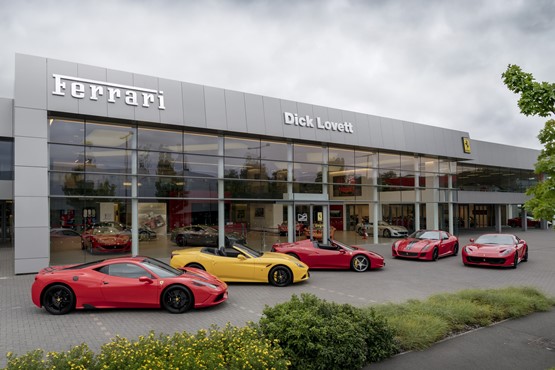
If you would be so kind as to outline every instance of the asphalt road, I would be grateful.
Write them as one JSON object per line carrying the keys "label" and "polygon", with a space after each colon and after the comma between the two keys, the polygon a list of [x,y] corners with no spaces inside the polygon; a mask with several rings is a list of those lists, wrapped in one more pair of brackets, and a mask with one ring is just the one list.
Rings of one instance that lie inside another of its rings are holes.
{"label": "asphalt road", "polygon": [[[52,316],[31,303],[30,290],[34,275],[13,275],[13,248],[0,248],[0,368],[6,365],[5,353],[10,352],[21,354],[39,348],[48,351],[64,351],[83,342],[95,351],[117,334],[132,339],[150,332],[169,334],[180,331],[194,332],[215,325],[222,327],[227,323],[240,326],[250,321],[258,321],[265,306],[287,301],[293,294],[312,293],[323,299],[340,303],[349,303],[359,307],[388,302],[402,302],[408,299],[424,299],[434,294],[472,288],[497,288],[511,286],[534,286],[550,296],[555,296],[555,233],[551,230],[531,230],[515,233],[527,240],[530,246],[529,262],[519,264],[517,269],[463,267],[460,256],[443,258],[436,262],[427,262],[391,259],[390,243],[362,245],[368,249],[380,253],[387,259],[384,269],[361,273],[346,271],[313,271],[308,281],[283,288],[279,288],[263,284],[230,284],[228,301],[219,306],[178,315],[169,314],[163,310],[122,310],[78,311],[62,316]],[[486,336],[482,339],[471,339],[482,333],[490,333],[493,338],[514,336],[521,324],[525,328],[536,325],[545,332],[527,333],[531,343],[521,348],[513,348],[507,353],[514,358],[526,358],[533,348],[549,347],[555,340],[555,315],[549,313],[536,315],[487,328],[437,344],[429,350],[401,355],[378,364],[373,364],[371,368],[404,368],[403,363],[411,368],[475,368],[476,350],[494,360],[502,354],[486,346],[492,339]],[[555,350],[544,349],[538,352],[546,355],[546,363],[555,366]],[[429,353],[458,363],[430,363]],[[474,235],[468,234],[460,237],[461,248]],[[454,344],[455,350],[449,346],[457,341],[474,346],[466,347],[461,344]],[[545,369],[544,364],[539,367],[515,367],[530,369]],[[451,350],[460,356],[447,357]],[[420,362],[409,356],[423,356]],[[546,319],[534,319],[546,315]],[[506,328],[496,332],[497,328]]]}

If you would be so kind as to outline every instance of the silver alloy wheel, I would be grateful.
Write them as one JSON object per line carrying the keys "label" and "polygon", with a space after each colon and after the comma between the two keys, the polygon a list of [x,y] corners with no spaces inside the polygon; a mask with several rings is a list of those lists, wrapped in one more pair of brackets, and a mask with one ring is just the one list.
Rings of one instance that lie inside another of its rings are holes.
{"label": "silver alloy wheel", "polygon": [[367,257],[363,255],[358,255],[352,258],[351,266],[355,272],[363,272],[367,270],[371,266]]}

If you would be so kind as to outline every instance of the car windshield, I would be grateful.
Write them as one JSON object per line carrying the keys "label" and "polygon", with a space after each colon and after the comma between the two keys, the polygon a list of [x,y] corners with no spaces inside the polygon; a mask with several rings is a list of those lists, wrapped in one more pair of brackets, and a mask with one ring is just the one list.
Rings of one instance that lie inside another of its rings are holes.
{"label": "car windshield", "polygon": [[514,244],[514,240],[512,236],[508,235],[503,235],[489,234],[487,235],[483,235],[478,238],[475,242],[475,243],[480,244],[488,244],[501,245]]}
{"label": "car windshield", "polygon": [[145,258],[140,264],[145,268],[149,270],[161,278],[166,278],[178,276],[183,274],[184,272],[183,270],[179,270],[172,267],[158,260],[151,258]]}
{"label": "car windshield", "polygon": [[433,231],[419,230],[410,235],[410,238],[421,239],[439,240],[440,236],[438,231]]}
{"label": "car windshield", "polygon": [[336,240],[332,240],[331,243],[341,247],[348,251],[354,251],[355,249],[350,246],[340,242]]}
{"label": "car windshield", "polygon": [[241,244],[235,243],[234,242],[233,247],[241,252],[250,256],[254,258],[260,257],[264,254],[263,253],[256,251],[251,248]]}
{"label": "car windshield", "polygon": [[93,229],[92,233],[93,235],[104,234],[119,234],[120,232],[121,231],[117,229],[109,226],[103,226]]}

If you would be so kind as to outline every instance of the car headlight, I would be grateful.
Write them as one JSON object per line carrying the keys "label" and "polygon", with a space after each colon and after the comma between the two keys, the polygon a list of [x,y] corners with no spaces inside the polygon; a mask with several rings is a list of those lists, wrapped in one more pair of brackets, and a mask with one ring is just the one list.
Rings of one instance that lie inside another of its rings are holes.
{"label": "car headlight", "polygon": [[514,250],[510,248],[509,248],[505,250],[500,252],[501,256],[505,256],[509,254]]}
{"label": "car headlight", "polygon": [[300,268],[305,268],[305,265],[302,264],[298,262],[294,262],[296,266],[298,266]]}
{"label": "car headlight", "polygon": [[392,246],[393,249],[397,250],[398,246],[400,242],[398,241],[396,242],[394,242]]}
{"label": "car headlight", "polygon": [[218,289],[218,286],[204,281],[196,280],[192,280],[193,284],[197,286],[205,286],[214,289]]}
{"label": "car headlight", "polygon": [[430,248],[432,244],[430,243],[428,244],[424,247],[423,247],[421,251],[424,252],[428,250],[430,249],[428,248]]}

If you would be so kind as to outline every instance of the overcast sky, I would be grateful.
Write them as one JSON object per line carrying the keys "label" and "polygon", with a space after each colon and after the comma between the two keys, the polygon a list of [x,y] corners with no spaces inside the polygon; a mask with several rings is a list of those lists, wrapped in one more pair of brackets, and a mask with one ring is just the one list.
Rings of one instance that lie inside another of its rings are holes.
{"label": "overcast sky", "polygon": [[547,119],[520,115],[517,105],[517,96],[507,90],[500,79],[508,64],[517,64],[540,81],[555,82],[555,0],[475,0],[317,1],[236,1],[120,0],[106,1],[0,0],[0,97],[13,97],[15,53],[29,54],[275,97],[466,131],[472,139],[540,149],[537,134]]}

